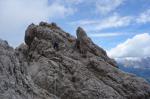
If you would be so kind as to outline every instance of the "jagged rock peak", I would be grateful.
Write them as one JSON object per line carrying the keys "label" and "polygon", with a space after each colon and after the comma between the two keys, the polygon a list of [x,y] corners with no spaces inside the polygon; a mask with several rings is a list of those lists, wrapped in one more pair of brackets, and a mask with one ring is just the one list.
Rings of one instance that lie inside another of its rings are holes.
{"label": "jagged rock peak", "polygon": [[8,45],[8,42],[1,39],[0,40],[0,45]]}
{"label": "jagged rock peak", "polygon": [[38,25],[31,24],[27,29],[25,33],[25,40],[26,44],[22,44],[18,47],[15,50],[3,41],[0,44],[0,99],[149,99],[150,95],[150,86],[144,79],[134,76],[136,75],[126,73],[117,68],[114,60],[110,59],[107,55],[106,51],[101,48],[92,42],[92,40],[87,36],[85,31],[81,28],[77,28],[77,34],[79,34],[76,38],[65,32],[61,29],[56,28],[52,28],[48,26]]}
{"label": "jagged rock peak", "polygon": [[14,49],[11,47],[9,47],[8,42],[5,40],[0,39],[0,46],[1,44],[0,49]]}
{"label": "jagged rock peak", "polygon": [[80,27],[78,27],[76,31],[77,38],[83,37],[87,37],[87,35],[84,29]]}
{"label": "jagged rock peak", "polygon": [[[35,25],[32,23],[27,29],[25,33],[25,42],[30,48],[30,45],[34,46],[36,45],[34,43],[37,42],[36,40],[40,39],[47,40],[52,48],[55,42],[59,43],[59,49],[61,50],[65,50],[65,49],[74,51],[78,51],[85,57],[94,57],[92,56],[100,57],[104,60],[106,61],[113,66],[117,67],[116,62],[112,59],[110,59],[107,55],[106,51],[100,47],[94,44],[92,40],[88,37],[85,31],[85,30],[80,27],[77,28],[76,32],[77,38],[76,38],[72,36],[68,33],[64,32],[61,28],[57,28],[58,26],[54,23],[49,24],[45,22],[41,22],[39,25]],[[52,28],[52,26],[54,27],[56,28]],[[32,43],[34,41],[35,41],[33,44]]]}
{"label": "jagged rock peak", "polygon": [[32,24],[27,27],[29,28],[25,31],[25,35],[24,40],[26,44],[30,46],[35,36],[36,28],[36,24],[35,26],[32,22]]}

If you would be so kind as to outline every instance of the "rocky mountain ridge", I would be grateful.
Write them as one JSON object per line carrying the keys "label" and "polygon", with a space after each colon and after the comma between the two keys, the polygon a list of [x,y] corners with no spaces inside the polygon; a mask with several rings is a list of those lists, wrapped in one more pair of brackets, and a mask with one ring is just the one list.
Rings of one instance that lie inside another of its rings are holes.
{"label": "rocky mountain ridge", "polygon": [[64,31],[54,23],[49,24],[42,21],[39,25],[30,24],[25,33],[25,44],[21,44],[20,46],[15,49],[9,46],[7,42],[2,40],[0,42],[0,99],[149,99],[150,95],[150,86],[144,79],[134,76],[136,75],[126,73],[117,68],[116,62],[108,57],[106,52],[95,44],[92,41],[86,34],[86,33],[80,26],[77,30],[77,38]]}
{"label": "rocky mountain ridge", "polygon": [[143,69],[150,69],[150,57],[144,57],[142,58],[138,57],[134,58],[130,57],[132,58],[118,58],[117,61],[118,63],[126,67],[129,67]]}
{"label": "rocky mountain ridge", "polygon": [[142,57],[144,58],[137,57],[133,57],[135,58],[131,57],[129,58],[120,58],[116,59],[118,65],[121,70],[131,73],[135,74],[140,77],[142,77],[148,81],[149,83],[150,81],[150,57]]}

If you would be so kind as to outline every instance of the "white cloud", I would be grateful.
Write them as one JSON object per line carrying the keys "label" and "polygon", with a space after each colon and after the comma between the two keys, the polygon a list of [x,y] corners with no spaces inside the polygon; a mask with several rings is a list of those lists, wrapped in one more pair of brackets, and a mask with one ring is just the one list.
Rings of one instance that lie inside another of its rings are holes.
{"label": "white cloud", "polygon": [[118,45],[114,48],[112,48],[109,52],[108,50],[108,54],[110,57],[117,58],[132,57],[146,57],[150,56],[150,44],[149,46],[150,42],[150,34],[146,33],[142,33],[144,34],[139,34],[130,39],[128,39],[124,42]]}
{"label": "white cloud", "polygon": [[105,18],[101,20],[86,20],[88,19],[84,20],[80,20],[75,22],[72,22],[73,25],[79,25],[83,27],[88,31],[98,31],[110,28],[116,28],[123,27],[131,25],[132,21],[133,21],[133,17],[129,16],[122,16],[124,17],[117,15],[119,14],[114,14],[113,16]]}
{"label": "white cloud", "polygon": [[133,25],[137,25],[144,24],[150,22],[150,9],[148,9],[144,12],[139,14],[140,15],[134,16],[121,16],[117,13],[111,14],[113,15],[102,19],[96,20],[88,19],[84,19],[76,21],[71,23],[71,25],[79,26],[79,25],[83,27],[88,31],[100,31],[106,29],[113,28],[117,28],[129,26],[133,24]]}
{"label": "white cloud", "polygon": [[145,23],[150,22],[150,9],[147,9],[147,10],[139,15],[139,17],[137,17],[137,21],[136,19],[137,23]]}
{"label": "white cloud", "polygon": [[125,35],[122,33],[92,33],[94,34],[89,34],[90,37],[111,37]]}
{"label": "white cloud", "polygon": [[60,0],[61,2],[65,2],[66,3],[75,5],[78,4],[85,2],[85,0],[62,0],[64,1]]}
{"label": "white cloud", "polygon": [[97,12],[103,15],[106,14],[107,14],[113,11],[119,7],[121,5],[122,5],[125,0],[100,0],[96,2],[96,4]]}
{"label": "white cloud", "polygon": [[27,25],[33,22],[34,23],[38,23],[41,21],[48,21],[55,18],[62,18],[66,16],[74,13],[74,9],[71,8],[59,3],[60,2],[54,2],[50,4],[49,5],[48,0],[0,0],[0,38],[6,39],[7,40],[13,44],[11,45],[15,45],[16,46],[19,42],[23,41],[23,37],[25,29]]}
{"label": "white cloud", "polygon": [[72,25],[79,25],[84,26],[89,25],[98,24],[99,22],[99,20],[94,20],[86,19],[82,19],[84,20],[80,20],[69,23]]}
{"label": "white cloud", "polygon": [[131,21],[132,21],[132,17],[128,16],[124,16],[122,17],[118,15],[114,15],[114,16],[109,17],[99,22],[99,24],[98,24],[93,28],[96,30],[100,30],[110,28],[115,28],[122,27],[130,25]]}

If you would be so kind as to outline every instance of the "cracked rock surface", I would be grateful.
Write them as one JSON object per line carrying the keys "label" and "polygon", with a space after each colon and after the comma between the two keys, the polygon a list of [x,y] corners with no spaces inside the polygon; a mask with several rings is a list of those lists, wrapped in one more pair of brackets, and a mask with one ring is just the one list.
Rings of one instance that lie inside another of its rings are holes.
{"label": "cracked rock surface", "polygon": [[[49,24],[42,21],[39,25],[30,24],[25,32],[25,44],[21,44],[18,48],[14,49],[8,45],[7,41],[0,40],[0,99],[150,99],[150,86],[144,79],[134,76],[136,75],[126,73],[122,71],[116,66],[116,61],[108,57],[106,51],[101,48],[92,42],[92,41],[87,35],[85,31],[80,27],[77,30],[77,38],[64,31],[54,23]],[[54,47],[57,41],[57,49]]]}

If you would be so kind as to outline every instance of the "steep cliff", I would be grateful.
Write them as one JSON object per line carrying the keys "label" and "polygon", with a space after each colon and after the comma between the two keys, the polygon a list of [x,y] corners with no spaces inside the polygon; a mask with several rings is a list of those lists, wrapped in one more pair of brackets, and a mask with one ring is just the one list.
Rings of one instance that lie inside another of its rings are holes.
{"label": "steep cliff", "polygon": [[86,33],[80,26],[77,30],[77,38],[65,32],[59,27],[54,23],[49,24],[42,21],[39,25],[30,24],[25,33],[25,44],[21,44],[20,46],[15,49],[11,48],[6,41],[1,40],[0,43],[0,99],[150,99],[150,86],[144,79],[134,76],[136,75],[126,73],[117,68],[115,60],[109,58],[104,50],[93,43],[91,39],[87,35]]}

